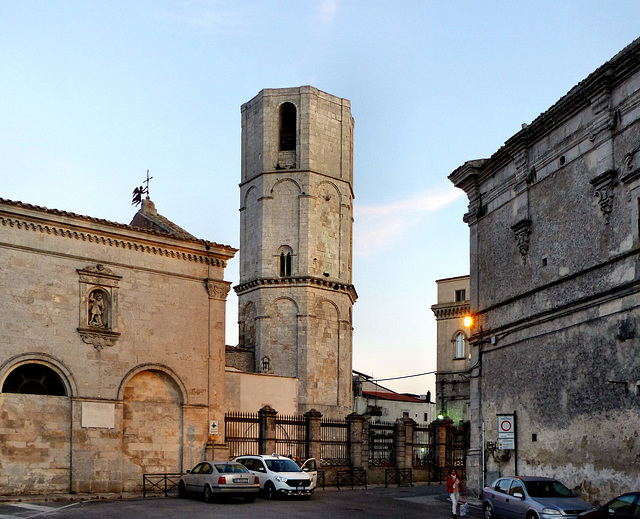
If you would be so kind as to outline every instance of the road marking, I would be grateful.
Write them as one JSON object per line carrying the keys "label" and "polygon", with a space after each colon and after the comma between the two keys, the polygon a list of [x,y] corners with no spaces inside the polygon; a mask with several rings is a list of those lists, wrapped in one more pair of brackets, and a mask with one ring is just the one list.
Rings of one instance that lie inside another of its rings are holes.
{"label": "road marking", "polygon": [[6,505],[11,506],[37,511],[50,511],[55,509],[49,506],[38,505],[26,503],[5,503]]}

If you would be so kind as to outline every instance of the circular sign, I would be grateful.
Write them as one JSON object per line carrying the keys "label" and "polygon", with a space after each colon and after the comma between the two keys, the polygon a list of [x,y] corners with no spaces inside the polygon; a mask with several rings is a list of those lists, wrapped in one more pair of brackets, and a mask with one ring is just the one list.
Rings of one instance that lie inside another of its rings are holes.
{"label": "circular sign", "polygon": [[503,432],[511,432],[512,427],[512,423],[510,418],[500,419],[500,430]]}

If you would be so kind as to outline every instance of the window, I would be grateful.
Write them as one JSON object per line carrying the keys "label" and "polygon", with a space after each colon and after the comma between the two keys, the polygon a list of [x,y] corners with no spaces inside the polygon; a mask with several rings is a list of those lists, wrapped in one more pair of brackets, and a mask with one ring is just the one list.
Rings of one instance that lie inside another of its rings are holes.
{"label": "window", "polygon": [[297,118],[295,105],[287,102],[282,104],[280,107],[280,151],[296,151],[296,120]]}
{"label": "window", "polygon": [[517,493],[521,494],[523,497],[525,494],[524,489],[522,483],[518,481],[514,481],[509,492],[511,496],[513,496]]}
{"label": "window", "polygon": [[455,358],[459,359],[465,357],[465,338],[464,333],[460,332],[456,335],[455,342]]}
{"label": "window", "polygon": [[494,490],[504,493],[508,493],[508,491],[511,481],[510,479],[502,479],[497,481],[495,485]]}
{"label": "window", "polygon": [[22,365],[13,370],[6,378],[2,388],[2,392],[7,393],[35,394],[40,395],[67,396],[65,386],[59,375],[53,369],[41,364],[33,363]]}
{"label": "window", "polygon": [[455,293],[455,302],[461,302],[466,300],[466,290],[464,289],[460,290],[456,290]]}
{"label": "window", "polygon": [[280,277],[290,277],[292,274],[292,252],[288,247],[282,249],[280,253],[279,260],[279,273]]}

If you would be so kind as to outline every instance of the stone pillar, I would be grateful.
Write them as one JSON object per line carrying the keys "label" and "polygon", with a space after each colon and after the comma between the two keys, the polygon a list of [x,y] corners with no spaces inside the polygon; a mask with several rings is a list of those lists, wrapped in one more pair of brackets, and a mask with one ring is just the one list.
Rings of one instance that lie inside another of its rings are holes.
{"label": "stone pillar", "polygon": [[265,454],[271,454],[276,452],[276,419],[277,411],[267,405],[259,410],[260,428],[260,453]]}
{"label": "stone pillar", "polygon": [[395,467],[401,469],[412,468],[413,450],[413,432],[415,424],[415,421],[407,417],[403,417],[403,418],[396,420],[395,429],[395,453],[396,451]]}
{"label": "stone pillar", "polygon": [[451,427],[454,421],[447,417],[441,420],[437,420],[433,422],[434,430],[434,437],[436,444],[435,460],[437,466],[442,468],[447,466],[446,449],[447,451],[447,430],[450,425]]}
{"label": "stone pillar", "polygon": [[306,432],[307,436],[306,441],[307,458],[316,458],[318,466],[320,464],[321,456],[321,423],[322,413],[314,409],[312,409],[305,413],[306,427]]}
{"label": "stone pillar", "polygon": [[348,424],[349,438],[349,456],[350,466],[354,468],[361,468],[368,469],[369,436],[368,434],[369,430],[368,423],[366,419],[354,412],[348,415],[346,418]]}

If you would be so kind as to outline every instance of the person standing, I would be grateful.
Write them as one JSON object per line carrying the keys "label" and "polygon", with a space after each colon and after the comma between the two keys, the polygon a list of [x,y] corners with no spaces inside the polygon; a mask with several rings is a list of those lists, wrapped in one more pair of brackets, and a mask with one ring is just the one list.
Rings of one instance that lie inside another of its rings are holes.
{"label": "person standing", "polygon": [[458,518],[457,517],[457,507],[460,495],[463,489],[462,484],[457,475],[456,469],[452,468],[449,475],[447,477],[447,490],[450,499],[452,503],[452,515],[454,519]]}

